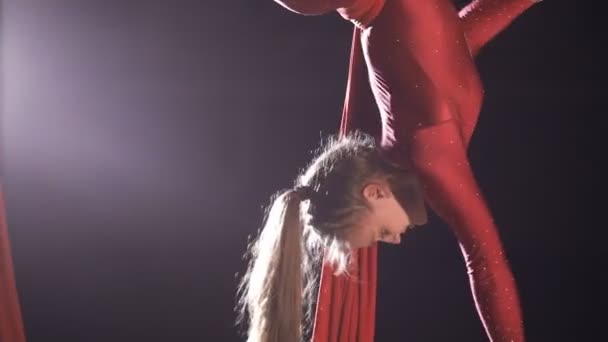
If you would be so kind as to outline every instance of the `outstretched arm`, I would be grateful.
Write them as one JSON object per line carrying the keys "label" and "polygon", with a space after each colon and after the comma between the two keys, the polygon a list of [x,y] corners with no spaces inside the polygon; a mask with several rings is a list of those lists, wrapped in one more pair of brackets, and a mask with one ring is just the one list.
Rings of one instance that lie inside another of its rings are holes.
{"label": "outstretched arm", "polygon": [[467,159],[466,150],[461,140],[457,123],[453,119],[438,124],[420,129],[414,132],[410,150],[414,166],[424,187],[426,200],[433,209],[450,227],[457,237],[468,271],[470,284],[477,309],[487,334],[492,342],[524,342],[524,336],[521,309],[514,279],[503,250],[498,231],[476,181]]}
{"label": "outstretched arm", "polygon": [[542,0],[474,0],[459,12],[463,27],[470,49],[472,55],[476,56],[485,45],[488,42],[507,27],[517,17],[533,5]]}

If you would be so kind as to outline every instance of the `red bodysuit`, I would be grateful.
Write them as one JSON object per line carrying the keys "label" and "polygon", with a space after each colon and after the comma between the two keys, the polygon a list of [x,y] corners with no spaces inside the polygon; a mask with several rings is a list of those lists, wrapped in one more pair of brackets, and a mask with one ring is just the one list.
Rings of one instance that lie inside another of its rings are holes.
{"label": "red bodysuit", "polygon": [[[470,167],[466,152],[482,106],[483,88],[473,60],[479,49],[533,4],[534,0],[474,0],[458,14],[450,0],[275,0],[285,7],[298,13],[312,15],[335,10],[355,24],[347,91],[341,126],[341,133],[358,129],[374,135],[394,160],[412,166],[422,183],[426,202],[449,226],[457,237],[466,263],[475,304],[490,341],[524,341],[521,309],[515,283],[503,251],[498,231]],[[358,281],[333,276],[329,266],[323,266],[312,342],[372,342],[374,337],[377,261],[377,246],[357,250]]]}
{"label": "red bodysuit", "polygon": [[7,228],[2,193],[0,189],[0,342],[25,342],[25,337],[15,282]]}

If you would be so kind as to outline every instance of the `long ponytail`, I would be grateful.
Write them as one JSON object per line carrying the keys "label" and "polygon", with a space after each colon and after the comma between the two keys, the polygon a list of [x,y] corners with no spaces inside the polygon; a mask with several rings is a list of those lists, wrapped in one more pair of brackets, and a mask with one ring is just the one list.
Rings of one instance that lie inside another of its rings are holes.
{"label": "long ponytail", "polygon": [[303,226],[300,210],[300,197],[295,190],[287,190],[277,196],[268,210],[265,223],[257,239],[250,245],[249,252],[251,257],[248,269],[240,284],[238,302],[240,321],[246,321],[248,328],[248,342],[299,342],[302,338],[304,269],[303,262]]}

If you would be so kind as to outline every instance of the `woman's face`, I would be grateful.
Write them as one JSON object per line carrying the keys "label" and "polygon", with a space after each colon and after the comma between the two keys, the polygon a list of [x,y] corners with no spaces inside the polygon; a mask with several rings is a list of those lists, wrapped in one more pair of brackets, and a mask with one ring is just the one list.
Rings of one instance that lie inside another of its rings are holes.
{"label": "woman's face", "polygon": [[383,180],[374,180],[364,185],[362,189],[362,194],[369,208],[363,212],[358,219],[356,224],[349,232],[346,237],[352,248],[370,247],[377,242],[384,242],[398,245],[401,241],[401,235],[405,233],[412,225],[412,220],[408,214],[400,204],[390,188],[387,182]]}

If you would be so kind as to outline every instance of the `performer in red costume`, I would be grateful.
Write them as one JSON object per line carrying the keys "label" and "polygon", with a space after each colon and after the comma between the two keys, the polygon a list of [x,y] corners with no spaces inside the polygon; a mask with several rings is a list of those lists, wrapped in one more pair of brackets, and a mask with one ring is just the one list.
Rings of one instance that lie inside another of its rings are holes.
{"label": "performer in red costume", "polygon": [[25,342],[25,338],[17,292],[14,275],[7,227],[6,222],[2,192],[0,189],[0,342]]}
{"label": "performer in red costume", "polygon": [[[375,137],[384,156],[391,162],[409,171],[422,186],[424,200],[450,227],[458,239],[468,270],[471,287],[476,306],[490,341],[525,341],[520,304],[515,283],[505,257],[498,232],[468,162],[467,151],[482,105],[483,89],[473,59],[482,47],[537,1],[529,0],[475,0],[458,13],[450,0],[275,0],[285,7],[300,14],[317,15],[336,10],[355,25],[349,78],[340,134],[347,137],[351,131],[361,130]],[[355,266],[356,281],[340,272],[335,276],[335,252],[325,256],[328,261],[323,266],[313,333],[313,342],[370,342],[374,341],[377,245],[352,250],[350,257]],[[276,199],[286,218],[291,212],[290,202],[298,200],[317,202],[319,188],[329,181],[317,175],[330,173],[332,168],[323,169],[325,164],[340,165],[340,158],[319,156],[297,183],[298,187],[285,193]],[[264,332],[266,325],[272,325],[264,311],[256,313],[255,306],[269,305],[277,310],[270,297],[250,297],[246,301],[253,316],[250,341],[275,341],[277,336],[295,336]],[[422,224],[425,220],[415,200],[398,201],[405,211],[407,224]],[[260,288],[275,289],[281,286],[258,274],[257,282],[247,278],[251,295],[254,282]],[[253,262],[249,276],[268,270]],[[339,236],[335,240],[345,240],[353,248],[359,247],[351,237]],[[261,260],[263,242],[258,242],[258,249],[253,256]],[[272,215],[272,209],[262,235],[271,236],[268,223]],[[367,197],[364,186],[363,193],[368,205],[373,207],[374,197]],[[317,229],[319,236],[336,234],[325,229]],[[286,223],[274,233],[289,231]],[[301,302],[281,303],[287,307]],[[333,247],[325,241],[326,252]],[[397,212],[387,209],[389,216]],[[274,330],[290,330],[280,326]],[[383,169],[382,174],[392,173]]]}

